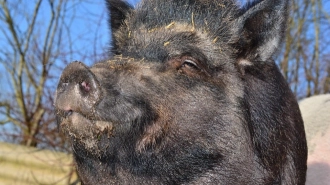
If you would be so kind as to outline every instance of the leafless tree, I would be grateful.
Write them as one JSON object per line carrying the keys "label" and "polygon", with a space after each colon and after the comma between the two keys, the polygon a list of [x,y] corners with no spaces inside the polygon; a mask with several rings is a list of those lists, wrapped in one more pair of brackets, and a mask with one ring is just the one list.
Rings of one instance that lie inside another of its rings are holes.
{"label": "leafless tree", "polygon": [[330,54],[330,36],[329,38],[330,30],[330,3],[325,0],[292,0],[292,9],[290,13],[288,27],[286,35],[286,39],[282,54],[278,61],[281,69],[284,75],[287,79],[298,98],[301,98],[324,93],[329,93],[330,79],[330,62],[329,58]]}
{"label": "leafless tree", "polygon": [[[92,30],[80,30],[80,27],[75,28],[78,24],[73,23],[79,20],[85,24],[92,24],[88,27],[100,27],[102,20],[106,19],[103,13],[99,15],[93,15],[89,12],[87,3],[91,5],[96,2],[92,1],[71,0],[73,1],[61,0],[35,0],[31,1],[15,0],[0,0],[0,72],[2,77],[1,81],[0,110],[0,125],[9,125],[12,132],[10,134],[4,130],[0,130],[0,136],[4,137],[11,142],[19,143],[28,146],[37,146],[43,148],[55,148],[63,151],[66,146],[62,136],[58,130],[53,111],[53,97],[59,75],[62,68],[71,60],[85,60],[94,61],[102,55],[103,51],[99,49],[99,33],[92,33],[93,40],[84,40],[86,35]],[[86,54],[83,48],[76,47],[75,43],[83,42],[89,43],[89,47],[94,48],[94,52]],[[85,17],[81,12],[83,8]],[[85,7],[80,6],[85,2]],[[102,8],[100,12],[105,12]]]}

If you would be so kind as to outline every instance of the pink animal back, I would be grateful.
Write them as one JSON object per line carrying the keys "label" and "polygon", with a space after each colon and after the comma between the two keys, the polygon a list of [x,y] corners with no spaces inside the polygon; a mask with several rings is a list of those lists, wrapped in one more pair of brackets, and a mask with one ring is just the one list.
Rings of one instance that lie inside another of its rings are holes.
{"label": "pink animal back", "polygon": [[320,95],[308,98],[303,100],[299,103],[305,127],[308,149],[308,165],[306,185],[330,185],[330,94],[326,94],[324,95]]}

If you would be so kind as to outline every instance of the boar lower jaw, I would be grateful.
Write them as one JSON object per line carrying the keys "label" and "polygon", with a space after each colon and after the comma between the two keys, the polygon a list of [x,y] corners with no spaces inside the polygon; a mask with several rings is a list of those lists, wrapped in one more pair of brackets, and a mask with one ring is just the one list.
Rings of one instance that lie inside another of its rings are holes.
{"label": "boar lower jaw", "polygon": [[101,136],[107,136],[107,139],[111,139],[109,138],[112,137],[113,131],[114,130],[113,123],[104,121],[97,121],[89,120],[79,113],[73,112],[71,115],[66,118],[64,118],[60,124],[62,129],[67,136],[69,136],[72,140],[81,142],[86,148],[86,149],[92,153],[99,153],[100,149],[99,150],[98,144],[101,140]]}

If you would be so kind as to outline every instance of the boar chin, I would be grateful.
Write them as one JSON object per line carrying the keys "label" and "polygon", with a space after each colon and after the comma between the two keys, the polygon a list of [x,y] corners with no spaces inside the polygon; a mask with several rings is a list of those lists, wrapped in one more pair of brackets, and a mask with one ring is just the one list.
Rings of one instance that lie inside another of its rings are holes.
{"label": "boar chin", "polygon": [[102,140],[107,139],[111,139],[113,132],[113,126],[112,122],[100,121],[96,121],[90,120],[78,113],[73,112],[71,115],[61,120],[60,125],[64,133],[71,138],[71,140],[75,142],[79,142],[85,149],[93,154],[100,154],[101,150],[104,146],[100,148],[99,144]]}

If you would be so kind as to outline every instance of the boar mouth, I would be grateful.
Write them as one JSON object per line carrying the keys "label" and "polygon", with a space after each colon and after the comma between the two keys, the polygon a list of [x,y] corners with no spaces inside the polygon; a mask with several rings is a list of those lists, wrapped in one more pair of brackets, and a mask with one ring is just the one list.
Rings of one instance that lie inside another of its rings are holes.
{"label": "boar mouth", "polygon": [[[77,112],[71,111],[70,111],[64,114],[58,116],[57,121],[62,131],[68,136],[74,139],[77,139],[82,141],[85,140],[89,143],[95,143],[96,141],[100,140],[100,137],[107,136],[105,137],[110,138],[112,136],[114,128],[112,122],[99,120],[95,120],[89,119],[83,115]],[[91,148],[90,144],[87,144],[90,146],[87,148]],[[95,142],[91,142],[91,141],[95,141]]]}

